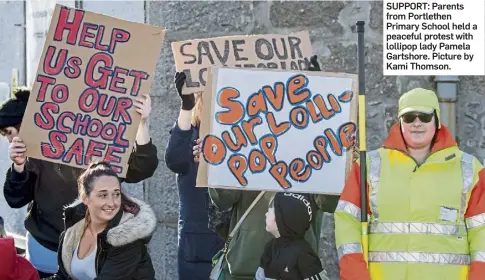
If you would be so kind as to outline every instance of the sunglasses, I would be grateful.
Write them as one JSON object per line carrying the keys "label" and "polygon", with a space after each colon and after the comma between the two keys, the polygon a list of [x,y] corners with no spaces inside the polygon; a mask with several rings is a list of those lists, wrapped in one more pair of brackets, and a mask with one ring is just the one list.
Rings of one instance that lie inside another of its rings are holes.
{"label": "sunglasses", "polygon": [[413,123],[417,117],[423,123],[430,123],[433,118],[433,113],[429,114],[423,113],[407,113],[402,116],[403,121],[406,123]]}

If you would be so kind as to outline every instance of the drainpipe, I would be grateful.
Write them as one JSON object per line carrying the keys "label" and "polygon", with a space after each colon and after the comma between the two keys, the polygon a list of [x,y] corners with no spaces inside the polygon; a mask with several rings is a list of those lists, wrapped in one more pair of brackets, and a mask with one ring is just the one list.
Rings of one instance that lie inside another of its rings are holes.
{"label": "drainpipe", "polygon": [[457,88],[459,80],[459,76],[435,76],[434,80],[437,85],[437,93],[440,105],[440,109],[441,113],[440,117],[441,121],[450,131],[456,139],[456,112],[457,92]]}

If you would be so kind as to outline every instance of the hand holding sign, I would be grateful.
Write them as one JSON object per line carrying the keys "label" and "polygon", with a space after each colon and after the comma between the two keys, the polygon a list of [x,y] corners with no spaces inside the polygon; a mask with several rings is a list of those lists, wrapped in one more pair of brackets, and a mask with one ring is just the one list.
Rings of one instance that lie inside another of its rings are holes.
{"label": "hand holding sign", "polygon": [[143,94],[142,97],[139,97],[135,99],[134,106],[136,107],[136,111],[141,115],[141,122],[145,122],[147,119],[151,111],[151,99],[149,95],[150,94]]}
{"label": "hand holding sign", "polygon": [[174,82],[179,96],[181,98],[182,104],[182,109],[188,111],[192,110],[195,106],[195,98],[194,93],[183,95],[183,87],[186,81],[186,74],[183,72],[177,72],[175,76]]}
{"label": "hand holding sign", "polygon": [[310,61],[310,65],[308,69],[310,71],[321,71],[321,69],[317,59],[317,56],[315,55],[311,57]]}
{"label": "hand holding sign", "polygon": [[194,141],[193,152],[194,158],[194,162],[198,163],[200,159],[201,147],[202,146],[201,143],[202,143],[201,139],[198,139]]}
{"label": "hand holding sign", "polygon": [[18,137],[14,137],[12,141],[9,146],[9,156],[12,161],[17,165],[21,165],[25,163],[26,158],[25,155],[26,147],[22,140]]}

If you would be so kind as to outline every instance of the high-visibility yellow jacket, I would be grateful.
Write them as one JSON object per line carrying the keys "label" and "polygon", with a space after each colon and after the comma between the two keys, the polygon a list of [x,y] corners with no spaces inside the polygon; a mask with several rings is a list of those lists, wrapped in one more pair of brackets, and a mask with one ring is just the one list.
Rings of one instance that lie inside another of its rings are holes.
{"label": "high-visibility yellow jacket", "polygon": [[367,184],[369,249],[369,264],[367,268],[362,252],[361,237],[360,166],[356,163],[348,177],[335,212],[335,234],[342,280],[485,280],[485,170],[476,158],[459,150],[455,141],[445,126],[439,130],[431,152],[423,164],[419,165],[407,154],[398,123],[392,129],[382,148],[368,153],[367,164],[368,180]]}

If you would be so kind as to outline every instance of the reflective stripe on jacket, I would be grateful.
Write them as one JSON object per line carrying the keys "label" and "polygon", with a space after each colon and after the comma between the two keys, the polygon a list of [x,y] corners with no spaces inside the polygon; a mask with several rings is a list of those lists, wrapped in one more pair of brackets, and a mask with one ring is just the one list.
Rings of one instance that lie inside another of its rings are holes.
{"label": "reflective stripe on jacket", "polygon": [[367,270],[362,253],[360,215],[361,210],[360,197],[360,171],[357,163],[348,178],[335,213],[336,240],[342,280],[360,279],[385,280],[409,280],[413,279],[442,280],[485,280],[485,171],[476,158],[459,150],[447,129],[443,125],[438,134],[435,143],[430,154],[422,165],[419,165],[407,154],[398,123],[392,129],[382,148],[377,151],[369,152],[367,160],[368,185],[369,243],[369,266]]}

